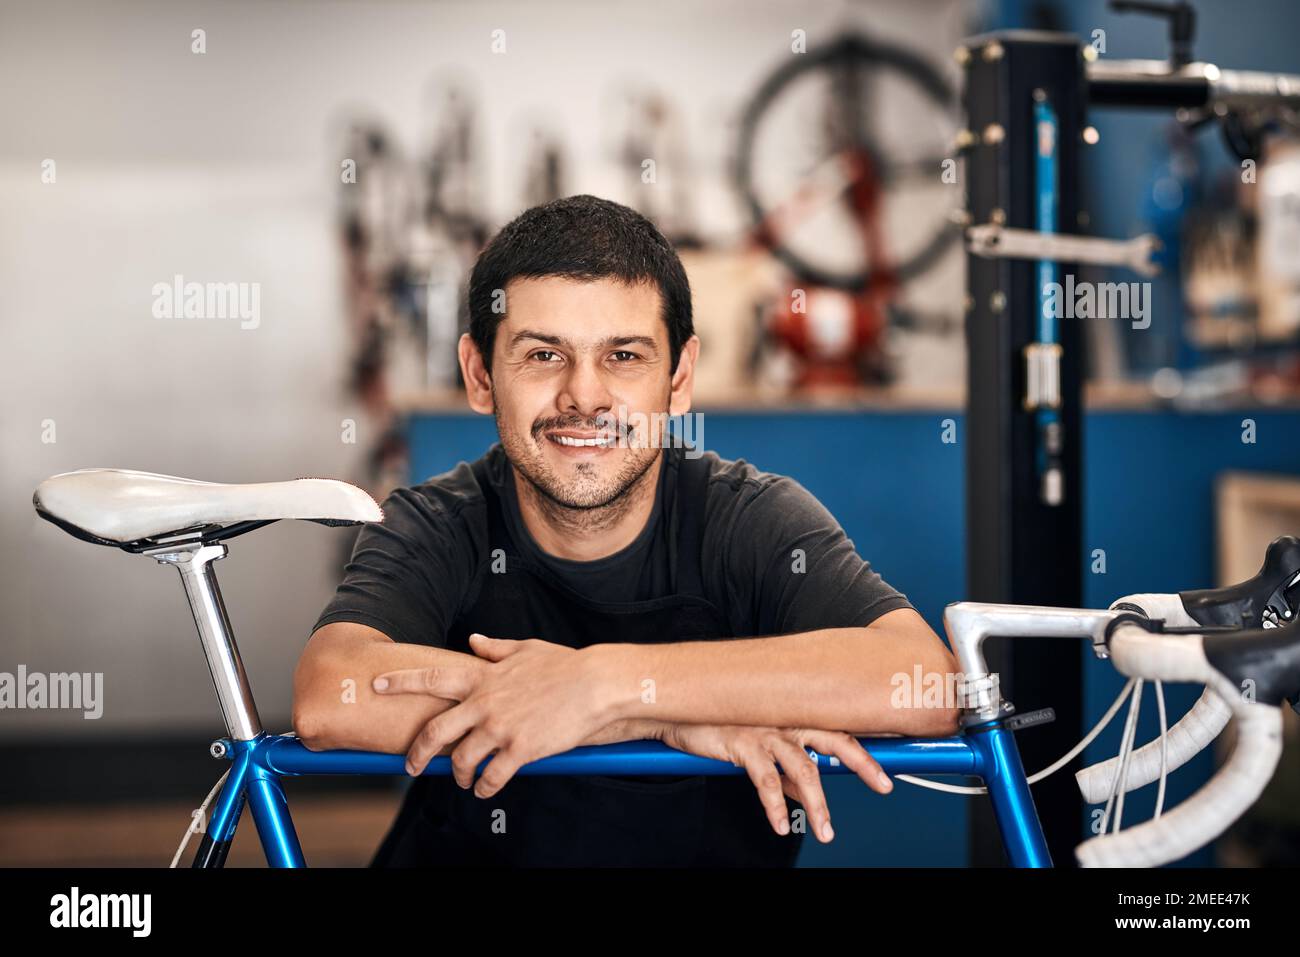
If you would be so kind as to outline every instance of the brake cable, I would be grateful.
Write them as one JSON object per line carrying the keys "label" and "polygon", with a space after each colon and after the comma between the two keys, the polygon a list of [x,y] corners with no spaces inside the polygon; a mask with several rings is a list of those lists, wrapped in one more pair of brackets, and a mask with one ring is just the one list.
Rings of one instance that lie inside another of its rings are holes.
{"label": "brake cable", "polygon": [[1105,835],[1113,807],[1115,811],[1115,824],[1112,832],[1118,832],[1122,816],[1130,761],[1144,682],[1143,679],[1137,679],[1130,702],[1121,740],[1119,756],[1119,765],[1111,781],[1111,786],[1101,823],[1100,833]]}
{"label": "brake cable", "polygon": [[229,774],[229,769],[227,769],[208,794],[198,809],[191,816],[191,821],[181,841],[169,866],[171,868],[176,868],[179,860],[189,842],[191,836],[197,832],[199,824],[205,817],[208,806],[225,782]]}

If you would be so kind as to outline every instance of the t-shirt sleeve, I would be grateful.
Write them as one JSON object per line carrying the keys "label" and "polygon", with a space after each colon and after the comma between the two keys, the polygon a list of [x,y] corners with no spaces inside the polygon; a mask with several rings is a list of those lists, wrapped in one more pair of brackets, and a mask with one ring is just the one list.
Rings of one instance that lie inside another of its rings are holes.
{"label": "t-shirt sleeve", "polygon": [[791,478],[780,476],[772,478],[737,511],[726,562],[733,599],[742,608],[748,608],[750,621],[757,622],[758,634],[786,634],[838,627],[864,627],[889,611],[912,607],[906,596],[894,589],[857,552],[852,541],[829,511],[807,489]]}
{"label": "t-shirt sleeve", "polygon": [[416,489],[404,487],[394,490],[383,503],[384,521],[362,527],[339,585],[312,630],[339,621],[357,622],[377,629],[396,642],[445,647],[447,630],[456,616],[472,577],[472,548],[461,514],[453,514]]}

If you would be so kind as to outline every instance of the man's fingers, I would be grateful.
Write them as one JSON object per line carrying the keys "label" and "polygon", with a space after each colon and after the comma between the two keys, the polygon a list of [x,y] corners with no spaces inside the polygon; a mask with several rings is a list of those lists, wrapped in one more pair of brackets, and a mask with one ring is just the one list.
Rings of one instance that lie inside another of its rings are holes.
{"label": "man's fingers", "polygon": [[740,762],[754,786],[775,832],[784,836],[790,832],[789,809],[783,793],[782,778],[772,757],[757,745],[741,749]]}
{"label": "man's fingers", "polygon": [[493,662],[501,660],[520,649],[523,642],[515,639],[501,639],[493,638],[477,633],[470,635],[468,640],[472,651],[478,656]]}
{"label": "man's fingers", "polygon": [[473,691],[478,679],[477,670],[453,665],[416,669],[406,669],[388,672],[378,675],[371,684],[376,693],[386,694],[415,693],[461,702]]}
{"label": "man's fingers", "polygon": [[506,748],[500,751],[491,759],[480,775],[474,789],[475,796],[481,799],[489,799],[502,789],[522,766],[534,759],[515,749]]}
{"label": "man's fingers", "polygon": [[770,740],[769,747],[773,755],[780,763],[784,775],[796,789],[799,795],[798,799],[807,812],[810,827],[815,836],[824,843],[831,841],[834,835],[830,822],[830,816],[821,783],[821,776],[815,764],[802,747],[784,736],[774,735]]}
{"label": "man's fingers", "polygon": [[414,776],[422,774],[429,762],[445,746],[460,739],[479,723],[479,710],[470,703],[454,706],[430,720],[419,733],[408,750],[406,768],[408,774]]}
{"label": "man's fingers", "polygon": [[491,754],[498,745],[481,726],[471,730],[456,747],[450,756],[453,778],[461,788],[468,789],[473,786],[476,770]]}
{"label": "man's fingers", "polygon": [[813,730],[803,732],[801,738],[803,743],[819,754],[832,755],[857,775],[869,787],[881,794],[889,794],[893,788],[892,781],[878,763],[853,735],[837,732]]}

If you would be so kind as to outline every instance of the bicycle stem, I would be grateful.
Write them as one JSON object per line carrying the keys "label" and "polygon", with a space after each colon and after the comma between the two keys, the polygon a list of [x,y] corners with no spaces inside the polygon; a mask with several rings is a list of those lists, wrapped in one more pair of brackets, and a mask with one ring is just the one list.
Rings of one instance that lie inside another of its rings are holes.
{"label": "bicycle stem", "polygon": [[1104,652],[1107,628],[1114,619],[1124,613],[1119,611],[956,601],[945,608],[944,623],[952,649],[962,669],[963,724],[992,720],[1005,714],[996,675],[990,675],[983,650],[983,642],[990,637],[1038,637],[1089,638],[1099,655]]}

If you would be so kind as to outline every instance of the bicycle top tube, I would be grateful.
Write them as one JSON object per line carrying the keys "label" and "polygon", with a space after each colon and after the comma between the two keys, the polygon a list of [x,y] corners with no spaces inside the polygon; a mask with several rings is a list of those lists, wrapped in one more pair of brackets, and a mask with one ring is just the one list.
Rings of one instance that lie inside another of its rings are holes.
{"label": "bicycle top tube", "polygon": [[[580,747],[524,765],[516,773],[523,775],[571,774],[611,776],[628,775],[710,776],[746,774],[745,769],[728,762],[677,751],[659,741],[638,741]],[[252,747],[252,759],[274,773],[290,775],[356,774],[373,775],[405,775],[405,755],[343,749],[312,752],[294,735],[263,735],[249,742],[222,741],[229,753]],[[887,774],[924,773],[981,776],[983,769],[979,755],[963,735],[944,738],[858,738]],[[816,753],[815,760],[822,774],[854,774],[836,758]],[[427,775],[450,775],[451,757],[444,755],[433,758],[423,773]]]}

